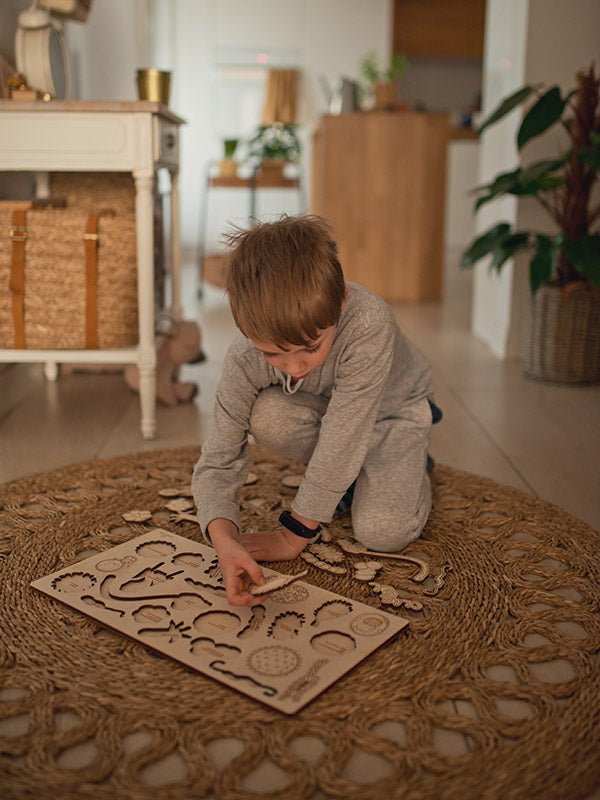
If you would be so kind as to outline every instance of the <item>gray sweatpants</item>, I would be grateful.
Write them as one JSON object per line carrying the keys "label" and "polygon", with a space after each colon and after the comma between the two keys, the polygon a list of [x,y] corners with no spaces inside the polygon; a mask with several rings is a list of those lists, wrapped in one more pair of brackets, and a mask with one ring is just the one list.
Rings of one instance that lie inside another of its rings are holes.
{"label": "gray sweatpants", "polygon": [[[432,416],[428,400],[424,398],[402,409],[395,418],[382,420],[376,423],[368,450],[357,479],[351,509],[353,530],[356,539],[368,548],[386,552],[400,551],[419,536],[427,520],[431,507],[431,489],[426,467],[427,453]],[[317,443],[321,420],[327,408],[326,398],[299,391],[291,395],[284,394],[280,387],[270,387],[261,391],[254,405],[250,421],[250,430],[256,441],[282,456],[307,463]]]}

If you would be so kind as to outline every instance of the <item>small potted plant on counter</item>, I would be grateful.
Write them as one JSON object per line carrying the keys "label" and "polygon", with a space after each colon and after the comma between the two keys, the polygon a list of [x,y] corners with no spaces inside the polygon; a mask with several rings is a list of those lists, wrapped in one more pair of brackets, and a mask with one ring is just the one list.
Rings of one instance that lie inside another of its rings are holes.
{"label": "small potted plant on counter", "polygon": [[365,54],[360,64],[361,72],[373,94],[374,106],[376,110],[394,110],[397,106],[398,80],[403,74],[406,68],[407,60],[403,54],[397,53],[393,55],[387,65],[383,64],[376,51],[372,50]]}
{"label": "small potted plant on counter", "polygon": [[540,379],[571,383],[600,381],[600,205],[593,191],[597,184],[600,167],[600,121],[599,80],[592,67],[577,73],[577,87],[563,96],[559,87],[526,86],[510,96],[481,124],[479,134],[531,97],[537,98],[523,119],[517,134],[517,144],[519,151],[530,141],[557,125],[566,132],[564,150],[554,158],[542,160],[496,176],[492,182],[473,190],[478,196],[474,210],[503,195],[530,196],[540,203],[551,219],[555,231],[517,230],[510,222],[499,222],[472,242],[462,256],[461,265],[468,267],[485,257],[491,257],[490,267],[499,272],[504,264],[519,251],[530,252],[529,271],[531,293],[527,304],[527,323],[523,338],[523,363],[525,374]]}

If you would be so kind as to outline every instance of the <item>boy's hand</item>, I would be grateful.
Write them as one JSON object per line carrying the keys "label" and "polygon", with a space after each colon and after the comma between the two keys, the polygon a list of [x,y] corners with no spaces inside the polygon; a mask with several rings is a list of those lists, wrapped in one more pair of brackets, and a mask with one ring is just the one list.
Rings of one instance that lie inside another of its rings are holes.
{"label": "boy's hand", "polygon": [[208,528],[209,535],[217,553],[225,587],[227,599],[230,604],[236,606],[255,606],[264,600],[266,595],[256,596],[251,595],[247,590],[254,585],[262,585],[265,581],[261,568],[247,550],[237,540],[237,527],[229,520],[220,519],[211,521]]}
{"label": "boy's hand", "polygon": [[309,543],[308,539],[297,536],[283,527],[280,531],[266,531],[258,533],[249,533],[242,535],[240,543],[252,557],[255,561],[268,561],[293,560]]}

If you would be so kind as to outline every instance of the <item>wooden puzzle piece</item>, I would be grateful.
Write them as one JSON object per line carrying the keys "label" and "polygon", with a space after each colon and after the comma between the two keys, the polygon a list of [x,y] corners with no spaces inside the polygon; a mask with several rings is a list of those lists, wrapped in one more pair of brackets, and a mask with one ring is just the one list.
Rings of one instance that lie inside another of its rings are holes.
{"label": "wooden puzzle piece", "polygon": [[169,519],[175,523],[184,522],[190,522],[194,523],[198,525],[200,524],[197,518],[194,514],[187,512],[177,511],[170,514]]}
{"label": "wooden puzzle piece", "polygon": [[148,510],[131,510],[121,514],[122,519],[127,522],[133,522],[142,523],[147,521],[152,518],[152,512]]}
{"label": "wooden puzzle piece", "polygon": [[353,565],[355,571],[353,577],[356,580],[367,582],[371,581],[375,577],[377,573],[383,566],[382,562],[375,560],[365,561],[355,562]]}
{"label": "wooden puzzle piece", "polygon": [[274,603],[284,605],[298,605],[305,602],[310,598],[310,592],[307,584],[295,583],[293,585],[289,585],[269,595],[269,603]]}
{"label": "wooden puzzle piece", "polygon": [[429,574],[429,567],[426,562],[418,558],[395,553],[389,553],[376,551],[372,551],[364,547],[357,542],[347,539],[340,538],[336,540],[338,545],[347,553],[359,554],[373,556],[407,562],[419,566],[419,572],[410,578],[421,583]]}
{"label": "wooden puzzle piece", "polygon": [[163,497],[171,498],[176,497],[193,497],[191,490],[188,488],[166,487],[158,491],[158,494]]}
{"label": "wooden puzzle piece", "polygon": [[424,589],[423,592],[424,595],[435,596],[444,585],[447,572],[452,571],[452,565],[448,563],[442,567],[440,571],[433,579],[433,586],[429,588]]}
{"label": "wooden puzzle piece", "polygon": [[379,596],[382,603],[386,605],[391,605],[398,608],[403,606],[410,610],[419,611],[423,609],[423,604],[419,601],[401,597],[395,587],[386,584],[382,584],[375,582],[370,582],[369,584]]}
{"label": "wooden puzzle piece", "polygon": [[283,485],[289,488],[298,488],[303,480],[303,475],[288,474],[283,476],[281,480]]}
{"label": "wooden puzzle piece", "polygon": [[190,511],[194,508],[194,504],[192,499],[181,497],[179,497],[172,500],[165,504],[165,507],[169,510],[175,512],[186,512]]}
{"label": "wooden puzzle piece", "polygon": [[249,593],[256,597],[278,591],[292,584],[307,574],[309,570],[304,570],[293,575],[281,575],[268,578],[264,584],[260,586],[256,585],[249,589]]}
{"label": "wooden puzzle piece", "polygon": [[317,567],[322,570],[335,574],[346,574],[346,568],[338,565],[333,565],[319,558],[311,552],[307,551],[303,551],[300,556],[303,560]]}
{"label": "wooden puzzle piece", "polygon": [[318,558],[330,564],[338,564],[344,562],[344,555],[338,548],[330,544],[322,542],[317,542],[310,545],[306,550]]}
{"label": "wooden puzzle piece", "polygon": [[246,498],[241,501],[241,505],[242,507],[250,510],[271,511],[280,507],[282,498],[278,495],[267,498],[261,497],[256,497]]}

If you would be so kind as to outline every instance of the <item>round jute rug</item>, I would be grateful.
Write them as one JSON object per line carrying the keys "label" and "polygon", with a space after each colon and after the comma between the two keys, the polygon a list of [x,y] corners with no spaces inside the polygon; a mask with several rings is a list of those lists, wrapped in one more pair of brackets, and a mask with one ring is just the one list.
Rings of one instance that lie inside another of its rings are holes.
{"label": "round jute rug", "polygon": [[[295,715],[288,717],[104,627],[29,587],[31,581],[158,526],[198,540],[198,525],[167,509],[162,489],[187,489],[199,447],[137,454],[79,465],[15,481],[0,488],[0,794],[3,798],[138,799],[358,798],[549,800],[587,798],[600,784],[600,534],[553,505],[488,480],[440,466],[433,471],[434,507],[422,538],[407,553],[426,562],[429,575],[416,581],[414,563],[387,560],[374,581],[357,580],[355,564],[366,556],[345,551],[342,575],[324,569],[327,559],[269,564],[284,573],[309,567],[306,580],[340,594],[409,618],[409,626]],[[254,448],[252,470],[259,479],[241,490],[244,524],[255,531],[272,527],[296,490],[283,484],[282,477],[301,473],[303,467]],[[327,527],[333,540],[352,535],[348,513]],[[148,509],[153,517],[145,523],[124,523],[123,512]]]}

